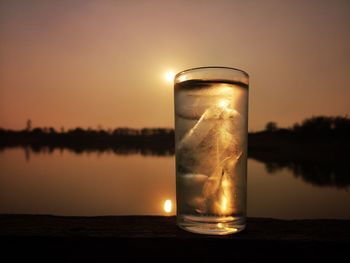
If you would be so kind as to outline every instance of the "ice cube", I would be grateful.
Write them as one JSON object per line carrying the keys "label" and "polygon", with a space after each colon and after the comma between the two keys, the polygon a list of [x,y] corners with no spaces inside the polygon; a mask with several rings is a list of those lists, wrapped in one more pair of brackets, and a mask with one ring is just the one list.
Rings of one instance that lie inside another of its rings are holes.
{"label": "ice cube", "polygon": [[227,214],[232,213],[234,206],[231,190],[234,178],[234,171],[236,164],[243,152],[243,123],[240,114],[235,110],[229,107],[227,102],[221,100],[214,106],[207,109],[203,114],[195,125],[183,138],[178,145],[177,150],[178,163],[183,171],[203,175],[200,186],[202,187],[201,194],[193,196],[190,205],[199,213],[206,213]]}
{"label": "ice cube", "polygon": [[234,168],[238,160],[234,155],[232,157],[224,159],[217,167],[214,172],[210,175],[204,184],[200,200],[203,202],[199,204],[197,211],[203,213],[212,213],[219,214],[223,215],[230,214],[234,211],[235,207],[235,203],[233,199],[232,189],[234,182]]}
{"label": "ice cube", "polygon": [[216,105],[207,109],[200,118],[193,128],[188,132],[184,136],[177,146],[177,154],[178,162],[185,172],[191,172],[209,175],[213,173],[218,163],[222,160],[228,157],[240,156],[242,149],[242,122],[240,114],[236,110]]}

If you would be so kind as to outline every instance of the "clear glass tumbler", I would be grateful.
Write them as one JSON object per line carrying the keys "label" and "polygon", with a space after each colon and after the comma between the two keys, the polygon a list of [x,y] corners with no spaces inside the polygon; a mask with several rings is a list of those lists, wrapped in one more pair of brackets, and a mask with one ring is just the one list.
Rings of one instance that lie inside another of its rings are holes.
{"label": "clear glass tumbler", "polygon": [[177,224],[187,231],[204,234],[221,235],[235,233],[244,229],[246,224],[247,158],[248,110],[248,91],[249,77],[247,73],[241,70],[227,67],[202,67],[182,71],[175,76],[174,83],[175,113],[176,190],[177,200]]}

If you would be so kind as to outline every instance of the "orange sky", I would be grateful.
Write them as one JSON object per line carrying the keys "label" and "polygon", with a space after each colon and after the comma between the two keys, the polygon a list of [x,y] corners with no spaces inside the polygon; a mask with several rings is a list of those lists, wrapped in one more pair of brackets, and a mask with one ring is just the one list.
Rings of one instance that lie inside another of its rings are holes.
{"label": "orange sky", "polygon": [[0,1],[0,127],[17,129],[24,128],[27,119],[31,118],[34,126],[49,126],[70,128],[78,126],[95,128],[99,125],[105,128],[113,128],[118,126],[141,127],[173,127],[173,90],[171,85],[165,81],[164,75],[167,70],[178,71],[196,66],[217,65],[242,68],[251,75],[249,115],[250,130],[262,129],[267,121],[275,121],[281,126],[286,126],[312,115],[344,115],[350,113],[350,1],[342,1],[180,1],[131,1]]}

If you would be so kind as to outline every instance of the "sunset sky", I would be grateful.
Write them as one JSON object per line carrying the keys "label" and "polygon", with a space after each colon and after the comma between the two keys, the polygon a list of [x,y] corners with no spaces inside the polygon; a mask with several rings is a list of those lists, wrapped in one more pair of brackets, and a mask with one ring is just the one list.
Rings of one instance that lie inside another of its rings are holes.
{"label": "sunset sky", "polygon": [[289,126],[296,122],[313,115],[341,115],[350,114],[350,1],[238,1],[160,0],[126,1],[73,1],[10,1],[0,0],[0,128],[23,129],[28,118],[33,121],[33,126],[52,126],[56,128],[93,127],[113,128],[118,127],[173,127],[173,86],[166,79],[166,72],[171,71],[177,72],[192,67],[215,65],[241,68],[250,74],[249,130],[263,129],[267,121],[275,121],[280,126]]}

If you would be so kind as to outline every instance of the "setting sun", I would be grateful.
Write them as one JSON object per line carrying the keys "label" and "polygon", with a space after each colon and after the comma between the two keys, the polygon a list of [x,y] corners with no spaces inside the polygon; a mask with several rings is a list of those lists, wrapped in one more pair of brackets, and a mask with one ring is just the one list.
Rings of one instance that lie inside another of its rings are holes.
{"label": "setting sun", "polygon": [[165,74],[165,78],[168,83],[173,83],[175,75],[175,72],[171,71],[167,71]]}

